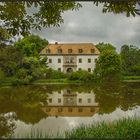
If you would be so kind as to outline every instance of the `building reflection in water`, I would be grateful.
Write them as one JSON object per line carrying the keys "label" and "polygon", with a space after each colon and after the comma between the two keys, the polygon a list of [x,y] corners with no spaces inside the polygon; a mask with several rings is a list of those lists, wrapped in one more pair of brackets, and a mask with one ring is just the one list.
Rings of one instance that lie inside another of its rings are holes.
{"label": "building reflection in water", "polygon": [[47,106],[42,108],[43,111],[49,116],[69,116],[73,117],[83,116],[93,116],[97,111],[98,113],[99,109],[98,103],[95,102],[95,96],[94,92],[90,91],[92,92],[85,93],[71,92],[71,90],[70,89],[67,89],[63,90],[51,93],[48,93],[48,98],[47,100],[48,104]]}

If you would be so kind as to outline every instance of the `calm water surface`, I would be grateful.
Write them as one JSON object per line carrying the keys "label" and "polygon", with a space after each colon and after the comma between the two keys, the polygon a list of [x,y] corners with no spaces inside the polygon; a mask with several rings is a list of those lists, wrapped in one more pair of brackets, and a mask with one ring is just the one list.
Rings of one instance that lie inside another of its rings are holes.
{"label": "calm water surface", "polygon": [[96,124],[97,122],[104,121],[108,122],[119,119],[125,117],[140,117],[140,83],[125,83],[121,84],[106,84],[98,86],[92,85],[55,85],[33,86],[11,87],[1,87],[0,90],[0,137],[8,137],[12,136],[16,137],[20,137],[24,136],[33,132],[40,132],[43,134],[49,133],[50,134],[57,135],[58,132],[62,133],[65,130],[69,130],[82,124],[88,125],[89,124]]}

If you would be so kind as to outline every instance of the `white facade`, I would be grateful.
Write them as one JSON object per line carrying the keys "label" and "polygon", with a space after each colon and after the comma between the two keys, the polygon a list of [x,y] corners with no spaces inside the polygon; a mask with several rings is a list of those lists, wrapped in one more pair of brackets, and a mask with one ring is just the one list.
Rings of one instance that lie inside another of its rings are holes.
{"label": "white facade", "polygon": [[62,44],[57,43],[53,44],[50,44],[40,52],[41,57],[47,56],[48,60],[47,59],[47,64],[49,68],[53,68],[52,69],[61,71],[65,73],[70,72],[81,70],[85,70],[91,72],[95,69],[95,62],[97,58],[98,58],[100,53],[98,49],[91,43],[82,43],[66,44]]}
{"label": "white facade", "polygon": [[[54,69],[54,70],[58,70],[60,68],[62,72],[63,70],[63,56],[47,56],[47,63],[48,67]],[[62,60],[60,61],[62,62],[58,62],[58,59]],[[48,61],[51,59],[51,62]]]}
{"label": "white facade", "polygon": [[[84,55],[70,56],[66,55],[68,56],[62,56],[54,55],[50,56],[52,55],[46,57],[49,59],[47,59],[47,63],[48,67],[54,69],[54,70],[58,70],[63,72],[67,72],[68,67],[69,68],[72,68],[72,71],[85,70],[91,72],[95,69],[95,65],[96,59],[100,56],[96,55]],[[65,59],[67,57],[72,57],[70,58],[74,57],[74,61],[75,62],[71,63],[66,64]],[[65,68],[65,65],[67,65],[67,68]],[[80,59],[82,60],[79,60]]]}
{"label": "white facade", "polygon": [[[78,55],[77,58],[77,70],[79,70],[79,68],[83,70],[89,71],[87,70],[90,69],[91,69],[92,72],[95,68],[95,62],[98,57],[98,55]],[[83,60],[81,61],[83,62],[79,63],[79,59]],[[88,62],[88,59],[90,59],[90,62]]]}

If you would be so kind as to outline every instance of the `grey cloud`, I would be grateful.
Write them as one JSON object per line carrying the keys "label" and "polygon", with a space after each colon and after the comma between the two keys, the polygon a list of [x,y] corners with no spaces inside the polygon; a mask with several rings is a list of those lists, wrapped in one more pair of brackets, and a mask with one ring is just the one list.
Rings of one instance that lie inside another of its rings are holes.
{"label": "grey cloud", "polygon": [[116,15],[112,13],[103,14],[102,11],[102,5],[98,6],[99,7],[94,6],[92,2],[82,2],[83,7],[77,11],[68,11],[63,14],[64,22],[60,27],[53,27],[45,29],[40,30],[42,31],[37,31],[33,30],[33,32],[50,41],[67,42],[91,42],[95,44],[99,43],[100,42],[106,42],[111,43],[117,47],[119,47],[118,48],[124,44],[132,44],[140,47],[140,27],[139,29],[140,20],[139,16],[133,17],[126,17],[125,14],[116,14]]}

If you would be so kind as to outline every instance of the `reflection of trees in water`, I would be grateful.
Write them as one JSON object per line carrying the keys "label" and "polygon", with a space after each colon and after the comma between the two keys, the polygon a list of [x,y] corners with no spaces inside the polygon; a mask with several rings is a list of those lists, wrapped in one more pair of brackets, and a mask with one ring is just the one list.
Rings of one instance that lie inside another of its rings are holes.
{"label": "reflection of trees in water", "polygon": [[133,83],[135,84],[129,83],[123,83],[118,82],[114,83],[103,83],[99,85],[95,84],[96,83],[91,84],[77,85],[50,85],[45,87],[49,94],[50,93],[54,91],[58,91],[66,89],[71,89],[71,93],[75,92],[79,92],[79,93],[83,92],[88,93],[92,90],[96,96],[95,99],[95,101],[99,103],[100,110],[98,111],[102,114],[103,113],[110,113],[114,111],[115,111],[116,108],[119,107],[124,111],[136,106],[136,105],[140,105],[140,92],[139,83]]}
{"label": "reflection of trees in water", "polygon": [[116,108],[119,107],[123,110],[125,111],[132,108],[133,107],[137,106],[135,105],[140,105],[140,89],[138,86],[137,88],[137,83],[136,83],[132,85],[126,83],[121,84],[117,83],[119,84],[112,83],[112,84],[107,83],[107,84],[100,85],[99,87],[96,87],[94,91],[95,91],[96,97],[96,101],[99,102],[100,109],[100,113],[110,113],[114,111],[115,111]]}
{"label": "reflection of trees in water", "polygon": [[14,128],[15,130],[16,126],[14,122],[15,117],[13,116],[15,115],[8,115],[0,114],[0,138],[3,138],[12,136],[13,132],[14,134]]}
{"label": "reflection of trees in water", "polygon": [[17,117],[20,121],[21,120],[26,123],[30,123],[34,124],[40,121],[41,119],[46,118],[46,114],[41,110],[42,105],[45,105],[47,101],[47,93],[51,93],[54,91],[66,90],[66,89],[70,90],[70,94],[76,92],[80,93],[82,92],[89,93],[93,93],[89,91],[93,91],[95,95],[95,101],[99,103],[99,113],[103,114],[106,113],[110,113],[114,111],[118,107],[125,111],[134,107],[137,105],[140,105],[140,92],[139,83],[132,84],[130,83],[125,83],[121,84],[117,83],[109,83],[105,84],[99,85],[94,84],[76,85],[57,85],[37,86],[28,86],[9,88],[1,88],[0,91],[0,113],[16,112]]}
{"label": "reflection of trees in water", "polygon": [[0,89],[0,113],[6,113],[11,112],[11,111],[16,113],[18,119],[21,120],[26,123],[32,123],[32,124],[36,123],[41,120],[41,119],[46,117],[46,115],[40,110],[41,104],[46,104],[46,101],[47,97],[45,93],[44,91],[43,93],[43,88],[41,89],[33,86],[32,88],[27,86],[25,87],[19,87],[9,88],[3,89],[5,88]]}

